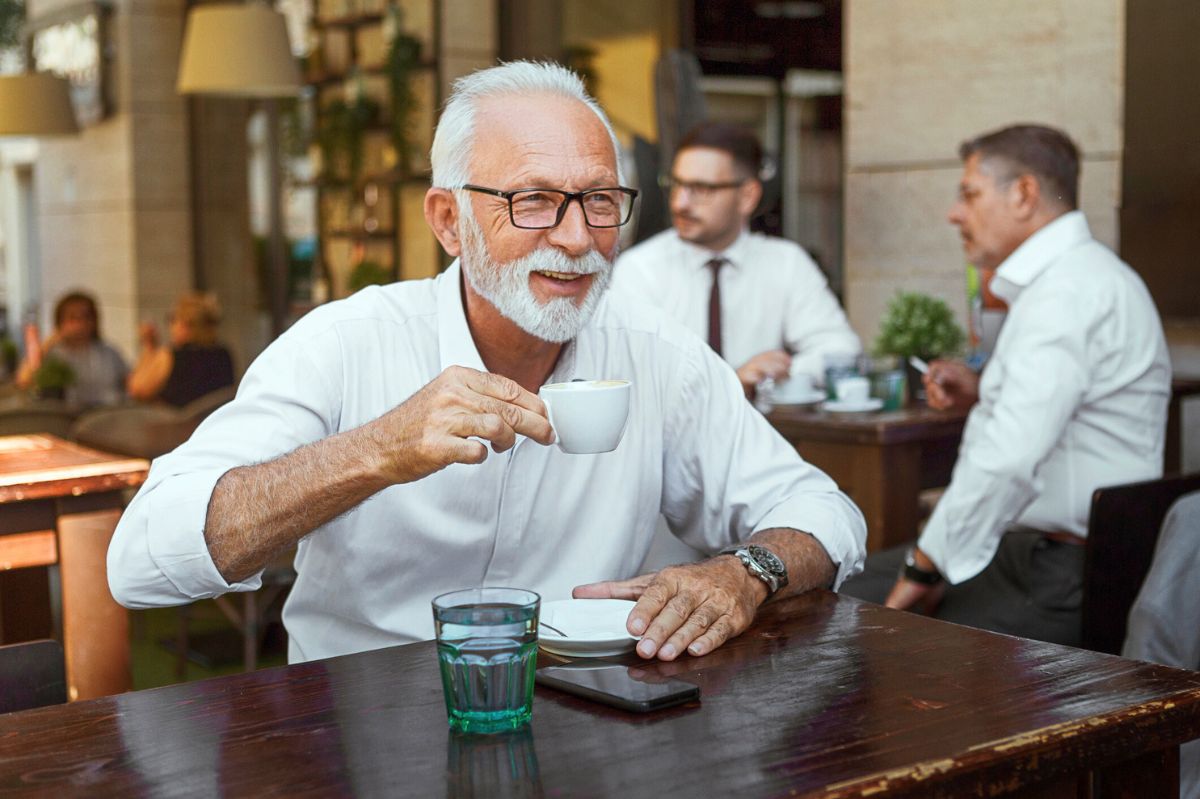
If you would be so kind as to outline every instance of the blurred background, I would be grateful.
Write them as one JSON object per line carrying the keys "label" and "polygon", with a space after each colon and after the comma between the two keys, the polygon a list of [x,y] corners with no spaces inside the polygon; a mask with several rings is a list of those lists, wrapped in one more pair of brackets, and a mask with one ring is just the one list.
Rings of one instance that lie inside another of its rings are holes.
{"label": "blurred background", "polygon": [[[0,106],[0,132],[0,328],[18,347],[23,322],[48,327],[54,300],[69,289],[84,288],[100,300],[105,338],[130,359],[136,355],[139,322],[162,319],[176,297],[192,288],[214,292],[224,308],[222,333],[240,370],[280,331],[313,306],[372,283],[432,276],[447,264],[422,218],[429,145],[439,106],[454,78],[506,58],[552,59],[579,69],[613,120],[643,198],[632,242],[669,224],[655,182],[683,130],[704,116],[743,122],[758,131],[770,154],[774,172],[756,227],[799,241],[821,264],[863,341],[872,341],[887,302],[900,288],[941,296],[967,322],[966,272],[956,232],[944,220],[958,181],[957,144],[973,134],[1014,122],[1044,122],[1069,131],[1083,151],[1082,204],[1097,238],[1116,249],[1146,280],[1167,326],[1175,367],[1200,372],[1200,284],[1193,241],[1200,211],[1200,110],[1194,91],[1200,74],[1200,4],[1190,0],[642,0],[280,0],[290,56],[269,53],[269,35],[247,22],[242,35],[263,37],[258,62],[241,68],[221,40],[190,42],[193,76],[180,72],[187,19],[208,4],[176,0],[0,0],[0,71],[11,76],[47,69],[69,79],[77,133],[21,130],[33,107]],[[291,59],[298,71],[295,86],[255,85],[248,74],[273,58]],[[246,85],[210,85],[224,69]],[[1184,421],[1194,442],[1198,416],[1191,407]]]}

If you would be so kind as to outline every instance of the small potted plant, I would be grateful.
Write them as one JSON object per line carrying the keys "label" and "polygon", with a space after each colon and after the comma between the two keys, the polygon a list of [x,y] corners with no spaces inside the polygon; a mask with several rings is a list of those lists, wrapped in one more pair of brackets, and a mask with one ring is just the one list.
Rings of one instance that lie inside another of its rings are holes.
{"label": "small potted plant", "polygon": [[43,359],[41,364],[34,373],[33,380],[36,395],[43,399],[65,399],[66,389],[75,382],[75,373],[71,366],[59,357],[48,356]]}
{"label": "small potted plant", "polygon": [[917,292],[900,292],[889,302],[874,349],[877,354],[898,356],[907,366],[910,398],[924,399],[921,376],[908,362],[913,355],[925,361],[958,354],[965,342],[965,334],[948,305],[941,299]]}

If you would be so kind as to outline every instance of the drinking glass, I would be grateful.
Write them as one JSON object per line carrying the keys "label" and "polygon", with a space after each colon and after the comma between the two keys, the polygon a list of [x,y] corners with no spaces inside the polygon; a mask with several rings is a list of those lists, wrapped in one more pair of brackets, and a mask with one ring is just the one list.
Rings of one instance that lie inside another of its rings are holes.
{"label": "drinking glass", "polygon": [[438,655],[449,726],[459,731],[489,733],[519,728],[531,719],[540,597],[532,591],[509,588],[473,588],[442,594],[432,600]]}

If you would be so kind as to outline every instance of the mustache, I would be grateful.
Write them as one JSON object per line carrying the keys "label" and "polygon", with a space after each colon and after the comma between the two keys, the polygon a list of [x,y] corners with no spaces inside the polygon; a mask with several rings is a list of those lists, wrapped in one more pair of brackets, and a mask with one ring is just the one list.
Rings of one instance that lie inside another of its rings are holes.
{"label": "mustache", "polygon": [[590,275],[608,271],[613,264],[596,250],[590,250],[579,257],[572,257],[554,248],[541,248],[518,260],[514,265],[528,272],[537,271],[550,271],[571,274]]}

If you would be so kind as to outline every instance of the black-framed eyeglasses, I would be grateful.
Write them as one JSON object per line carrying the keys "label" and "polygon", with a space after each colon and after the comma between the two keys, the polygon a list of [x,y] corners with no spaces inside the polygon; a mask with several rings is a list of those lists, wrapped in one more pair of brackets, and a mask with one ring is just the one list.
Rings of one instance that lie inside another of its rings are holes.
{"label": "black-framed eyeglasses", "polygon": [[669,195],[677,191],[687,191],[692,198],[699,202],[704,202],[709,200],[720,190],[740,188],[747,180],[719,182],[688,181],[677,178],[671,175],[660,175],[658,181],[660,188]]}
{"label": "black-framed eyeglasses", "polygon": [[637,190],[623,187],[606,187],[574,192],[542,188],[525,188],[507,191],[467,184],[462,189],[503,198],[507,201],[510,221],[515,227],[525,229],[547,229],[556,227],[562,222],[571,201],[579,201],[587,226],[595,228],[615,228],[626,224],[631,217]]}

